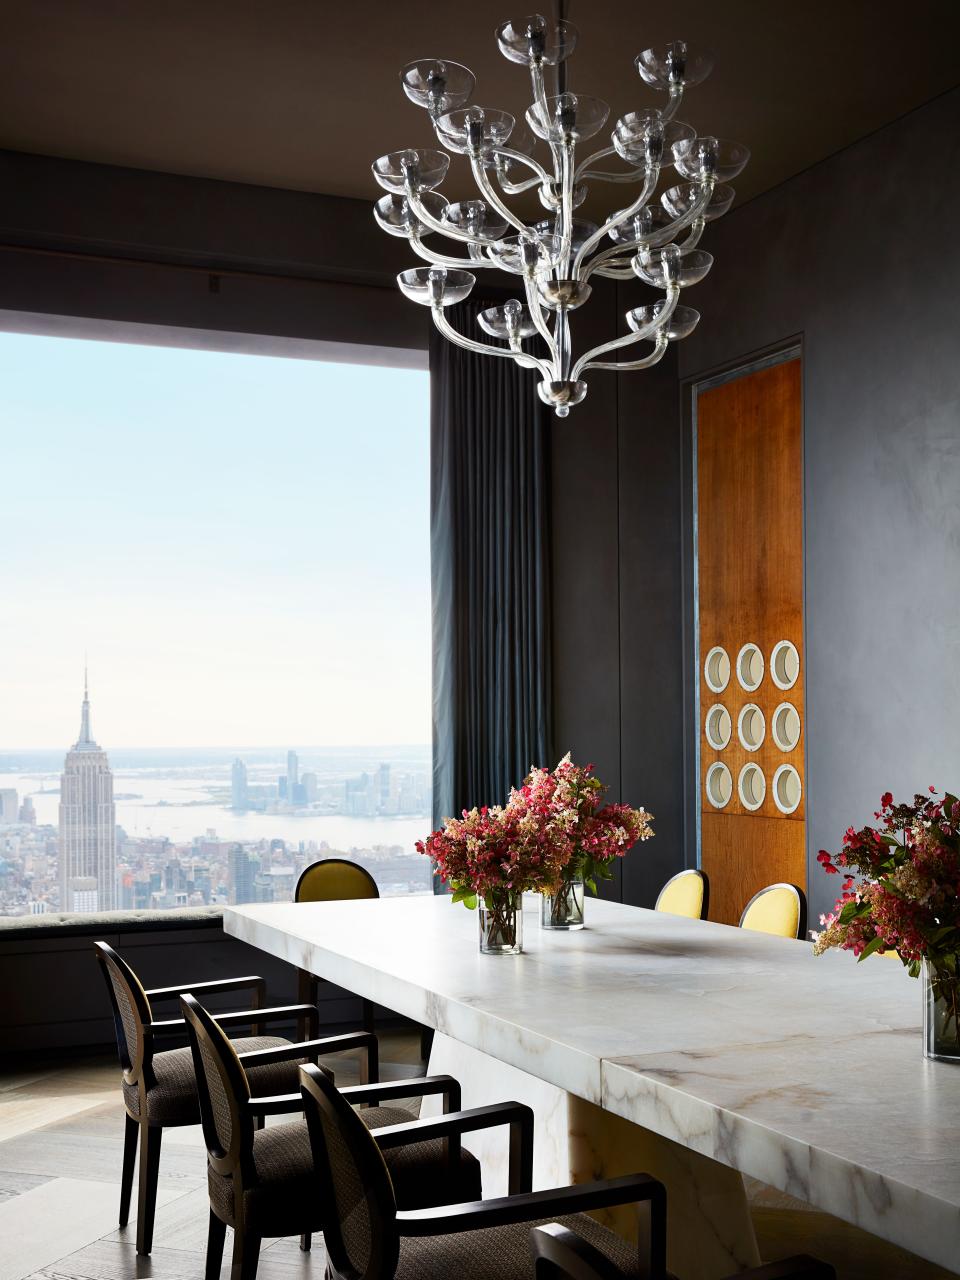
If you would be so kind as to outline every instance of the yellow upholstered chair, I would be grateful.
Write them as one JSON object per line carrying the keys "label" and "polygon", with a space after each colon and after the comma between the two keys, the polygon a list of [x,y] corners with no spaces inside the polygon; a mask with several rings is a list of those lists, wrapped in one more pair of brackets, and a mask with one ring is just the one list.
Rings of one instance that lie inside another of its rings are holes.
{"label": "yellow upholstered chair", "polygon": [[295,902],[307,902],[378,898],[379,892],[375,879],[367,870],[358,864],[343,858],[326,858],[318,861],[305,868],[297,883],[294,896]]}
{"label": "yellow upholstered chair", "polygon": [[[294,898],[297,903],[379,898],[379,890],[375,879],[365,868],[347,859],[333,857],[320,860],[306,867],[297,882]],[[299,969],[300,994],[305,1003],[317,1004],[320,978]],[[363,1027],[367,1031],[374,1031],[373,1004],[368,1000],[362,998]]]}
{"label": "yellow upholstered chair", "polygon": [[761,890],[751,898],[741,916],[739,924],[741,928],[790,938],[803,938],[806,931],[806,901],[803,892],[796,886],[786,883],[776,883]]}
{"label": "yellow upholstered chair", "polygon": [[693,919],[706,919],[708,915],[709,901],[709,883],[706,875],[700,869],[687,869],[673,876],[662,888],[655,904],[655,910]]}

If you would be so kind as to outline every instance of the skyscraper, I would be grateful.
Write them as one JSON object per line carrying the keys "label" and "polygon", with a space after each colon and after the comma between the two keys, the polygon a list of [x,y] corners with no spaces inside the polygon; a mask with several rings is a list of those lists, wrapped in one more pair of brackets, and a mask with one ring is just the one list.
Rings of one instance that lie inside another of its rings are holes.
{"label": "skyscraper", "polygon": [[247,768],[243,760],[238,757],[233,762],[231,775],[232,791],[232,809],[239,811],[245,811],[248,807],[248,777]]}
{"label": "skyscraper", "polygon": [[116,834],[113,777],[106,754],[91,737],[88,690],[85,676],[80,736],[66,756],[62,775],[59,815],[60,905],[64,911],[101,911],[116,907]]}
{"label": "skyscraper", "polygon": [[0,824],[14,824],[18,822],[19,812],[17,790],[10,788],[0,789]]}
{"label": "skyscraper", "polygon": [[293,750],[289,750],[287,756],[287,778],[286,797],[290,803],[295,803],[295,789],[298,785],[299,781],[299,765],[297,753]]}

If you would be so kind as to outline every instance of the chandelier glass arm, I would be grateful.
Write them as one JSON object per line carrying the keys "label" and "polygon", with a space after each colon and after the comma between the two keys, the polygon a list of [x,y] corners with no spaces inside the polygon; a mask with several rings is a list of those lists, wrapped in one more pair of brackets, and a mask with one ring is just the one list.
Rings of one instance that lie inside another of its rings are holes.
{"label": "chandelier glass arm", "polygon": [[671,85],[668,91],[668,104],[662,109],[660,109],[660,118],[663,123],[667,123],[673,120],[677,113],[682,102],[684,93],[684,83],[676,83]]}
{"label": "chandelier glass arm", "polygon": [[457,331],[447,320],[442,305],[436,304],[431,307],[432,318],[435,326],[442,335],[457,346],[476,354],[510,358],[524,367],[537,369],[545,379],[551,376],[549,365],[544,361],[528,353],[511,346],[506,348],[495,347],[469,338]]}
{"label": "chandelier glass arm", "polygon": [[556,340],[543,314],[542,301],[538,292],[534,275],[529,272],[524,272],[524,282],[527,305],[532,319],[539,333],[546,343],[550,354],[551,360],[555,366],[558,361],[558,349]]}
{"label": "chandelier glass arm", "polygon": [[668,340],[662,330],[657,335],[653,352],[648,356],[639,360],[628,362],[591,362],[579,367],[578,372],[583,373],[591,369],[607,370],[616,372],[637,371],[651,367],[661,360],[668,347]]}
{"label": "chandelier glass arm", "polygon": [[446,256],[438,253],[424,245],[417,230],[408,235],[408,241],[415,254],[431,264],[450,268],[470,270],[494,267],[498,265],[479,253],[475,256],[465,257]]}
{"label": "chandelier glass arm", "polygon": [[484,197],[497,212],[511,225],[524,236],[528,231],[527,225],[516,216],[501,199],[490,181],[483,164],[482,158],[479,153],[471,153],[469,158],[474,178]]}
{"label": "chandelier glass arm", "polygon": [[521,152],[505,147],[498,147],[492,152],[496,159],[504,158],[524,165],[534,171],[538,182],[551,182],[551,178],[544,168],[533,158]]}
{"label": "chandelier glass arm", "polygon": [[576,380],[585,368],[597,367],[594,362],[597,357],[647,339],[663,330],[676,308],[679,297],[679,285],[668,286],[665,302],[653,321],[637,330],[589,350],[575,364],[572,373],[572,379]]}
{"label": "chandelier glass arm", "polygon": [[646,170],[643,188],[633,203],[605,223],[586,239],[578,252],[573,265],[573,273],[578,279],[582,263],[588,254],[600,243],[610,230],[633,218],[644,206],[656,187],[659,177],[659,166],[654,165]]}
{"label": "chandelier glass arm", "polygon": [[[703,230],[703,212],[709,204],[715,185],[714,179],[708,179],[703,184],[700,192],[689,210],[657,233],[642,240],[620,243],[595,255],[580,272],[580,279],[586,281],[594,271],[616,258],[645,246],[651,248],[672,242],[678,233],[698,222],[702,224],[692,232],[680,247],[684,249],[696,247]],[[613,223],[609,223],[599,229],[606,232]]]}
{"label": "chandelier glass arm", "polygon": [[464,231],[450,223],[446,223],[434,217],[420,199],[411,182],[408,179],[405,185],[404,197],[419,220],[431,230],[443,236],[484,250],[489,242],[473,235],[469,231]]}

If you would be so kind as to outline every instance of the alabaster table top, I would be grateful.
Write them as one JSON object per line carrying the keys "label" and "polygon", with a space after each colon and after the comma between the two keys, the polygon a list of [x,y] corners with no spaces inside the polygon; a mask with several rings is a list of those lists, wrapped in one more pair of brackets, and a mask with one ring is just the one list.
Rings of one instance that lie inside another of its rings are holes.
{"label": "alabaster table top", "polygon": [[813,957],[811,945],[602,901],[587,902],[588,929],[571,933],[539,930],[537,899],[525,903],[524,954],[516,957],[483,956],[478,953],[476,915],[444,898],[416,897],[329,903],[249,905],[224,910],[226,932],[499,1059],[955,1270],[960,1270],[960,1065],[925,1061],[921,1055],[921,987],[896,962],[874,957],[859,966],[848,953]]}

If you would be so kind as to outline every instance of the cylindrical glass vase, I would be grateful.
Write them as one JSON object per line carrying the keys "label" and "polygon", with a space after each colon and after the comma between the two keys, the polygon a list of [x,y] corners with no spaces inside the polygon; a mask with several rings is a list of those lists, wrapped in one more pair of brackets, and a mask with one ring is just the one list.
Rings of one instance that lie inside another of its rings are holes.
{"label": "cylindrical glass vase", "polygon": [[562,882],[556,894],[544,894],[541,898],[541,927],[545,929],[568,930],[581,930],[584,926],[584,883],[581,878]]}
{"label": "cylindrical glass vase", "polygon": [[923,1035],[924,1041],[924,1056],[931,1059],[960,1063],[960,978],[948,970],[938,969],[928,961],[924,961],[924,983]]}
{"label": "cylindrical glass vase", "polygon": [[478,907],[480,936],[479,941],[481,953],[495,955],[514,955],[522,952],[522,933],[523,917],[520,893],[506,892],[495,896],[480,897]]}

